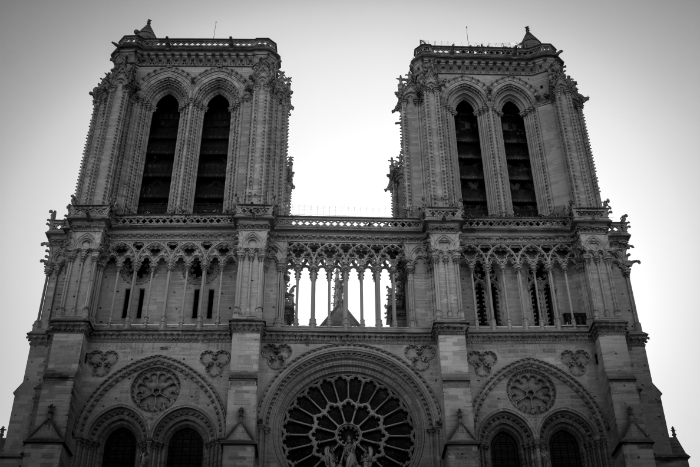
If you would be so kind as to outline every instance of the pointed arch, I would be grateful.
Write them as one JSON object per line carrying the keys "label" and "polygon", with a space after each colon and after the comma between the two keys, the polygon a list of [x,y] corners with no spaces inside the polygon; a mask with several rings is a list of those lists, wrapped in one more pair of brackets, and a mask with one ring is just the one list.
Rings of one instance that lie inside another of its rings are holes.
{"label": "pointed arch", "polygon": [[508,76],[495,81],[491,86],[491,94],[495,109],[501,110],[508,101],[513,102],[519,109],[522,112],[531,107],[538,101],[539,95],[533,86],[521,79],[513,76]]}
{"label": "pointed arch", "polygon": [[488,100],[487,93],[487,86],[482,82],[469,76],[463,75],[446,82],[442,94],[446,107],[454,113],[460,102],[464,101],[468,103],[475,111],[486,106]]}
{"label": "pointed arch", "polygon": [[103,412],[92,422],[88,431],[87,439],[104,445],[104,442],[111,433],[120,428],[126,428],[130,430],[136,438],[137,444],[145,441],[148,437],[148,432],[146,422],[138,413],[128,406],[120,405],[110,408]]}
{"label": "pointed arch", "polygon": [[529,466],[530,451],[534,445],[534,431],[529,422],[518,414],[508,409],[501,409],[489,415],[480,425],[478,431],[478,440],[480,444],[482,453],[482,465],[490,466],[493,452],[491,452],[493,440],[500,434],[504,433],[514,439],[517,445],[518,449],[520,465]]}
{"label": "pointed arch", "polygon": [[231,107],[235,107],[239,102],[241,97],[245,91],[245,85],[242,76],[230,69],[226,69],[210,68],[197,76],[194,87],[192,91],[193,98],[196,102],[200,102],[203,106],[207,106],[212,99],[218,95],[224,96]]}
{"label": "pointed arch", "polygon": [[81,437],[89,425],[90,420],[94,418],[93,414],[99,403],[110,390],[125,379],[134,377],[140,371],[157,366],[165,367],[177,373],[198,386],[208,401],[216,417],[215,429],[218,436],[223,436],[225,425],[225,406],[213,385],[199,373],[188,365],[177,360],[163,355],[154,355],[134,362],[116,371],[103,382],[97,388],[90,396],[81,409],[76,421],[75,428],[76,437]]}
{"label": "pointed arch", "polygon": [[154,108],[159,101],[165,96],[170,94],[177,100],[180,107],[186,104],[189,100],[191,92],[191,75],[181,69],[172,67],[174,68],[160,68],[146,75],[141,82],[141,90],[140,95],[143,100]]}
{"label": "pointed arch", "polygon": [[185,406],[166,413],[155,422],[152,436],[153,440],[167,445],[174,434],[178,431],[184,428],[188,428],[192,429],[198,433],[206,443],[214,442],[220,436],[215,425],[207,415],[196,407],[190,406]]}
{"label": "pointed arch", "polygon": [[578,395],[590,412],[595,422],[595,427],[598,433],[602,436],[608,429],[608,425],[599,406],[593,397],[584,386],[573,377],[566,372],[546,362],[533,358],[525,358],[516,361],[504,367],[493,375],[482,387],[473,399],[474,414],[475,420],[479,420],[479,414],[487,398],[500,382],[516,372],[528,369],[544,373],[551,377],[555,378],[567,386]]}

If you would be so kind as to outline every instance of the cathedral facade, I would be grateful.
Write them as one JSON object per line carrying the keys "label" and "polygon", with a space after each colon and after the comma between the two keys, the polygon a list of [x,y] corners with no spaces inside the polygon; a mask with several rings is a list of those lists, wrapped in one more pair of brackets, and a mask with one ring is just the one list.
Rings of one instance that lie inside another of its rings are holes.
{"label": "cathedral facade", "polygon": [[[115,43],[112,68],[92,92],[93,110],[76,189],[64,218],[50,217],[41,310],[28,336],[30,351],[24,378],[16,392],[7,436],[0,441],[0,467],[129,467],[242,466],[287,467],[449,467],[688,466],[688,458],[675,434],[669,436],[659,391],[652,382],[645,349],[648,337],[638,319],[630,279],[628,221],[611,219],[609,204],[601,199],[583,112],[585,101],[554,47],[528,32],[517,46],[437,46],[421,42],[396,92],[401,138],[400,154],[388,167],[393,217],[339,217],[290,215],[294,163],[287,151],[292,82],[282,71],[276,43],[268,39],[158,39],[150,24]],[[350,309],[351,296],[359,297],[359,309]]]}

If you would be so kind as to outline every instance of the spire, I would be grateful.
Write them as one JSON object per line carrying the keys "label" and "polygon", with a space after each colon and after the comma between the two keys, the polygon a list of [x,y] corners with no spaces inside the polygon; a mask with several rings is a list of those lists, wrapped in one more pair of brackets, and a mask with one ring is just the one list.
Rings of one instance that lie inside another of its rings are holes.
{"label": "spire", "polygon": [[141,38],[148,39],[155,39],[156,37],[155,33],[151,27],[151,19],[148,19],[147,22],[146,26],[143,27],[140,31],[138,30],[134,30],[134,34],[140,36]]}
{"label": "spire", "polygon": [[536,46],[542,43],[538,40],[530,31],[529,25],[525,27],[526,32],[521,42],[523,48],[528,48]]}

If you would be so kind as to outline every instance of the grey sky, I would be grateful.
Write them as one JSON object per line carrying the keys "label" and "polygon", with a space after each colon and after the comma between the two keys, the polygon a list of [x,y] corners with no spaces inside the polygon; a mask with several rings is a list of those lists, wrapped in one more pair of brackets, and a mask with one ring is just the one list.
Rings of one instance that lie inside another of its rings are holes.
{"label": "grey sky", "polygon": [[28,348],[25,336],[36,316],[43,283],[41,259],[47,210],[57,209],[61,218],[73,192],[91,112],[90,91],[110,68],[111,43],[145,24],[149,17],[158,37],[211,37],[217,20],[217,37],[251,38],[268,37],[276,41],[294,92],[288,153],[295,158],[294,205],[389,206],[389,198],[385,191],[388,159],[399,154],[399,131],[391,111],[395,104],[396,77],[405,73],[419,40],[466,44],[465,24],[472,43],[520,41],[528,24],[535,36],[558,47],[582,93],[591,97],[585,110],[603,198],[610,198],[615,218],[628,213],[632,228],[633,258],[642,260],[632,274],[640,320],[651,337],[647,349],[655,385],[662,391],[667,423],[675,427],[688,455],[700,456],[699,400],[695,393],[700,341],[695,335],[699,326],[697,267],[687,244],[699,229],[698,197],[700,102],[697,86],[700,64],[693,53],[700,41],[700,2],[696,1],[428,1],[193,1],[1,1],[0,6],[0,195],[5,263],[0,275],[4,307],[0,315],[1,368],[0,393],[0,426],[8,423],[15,388],[21,384]]}

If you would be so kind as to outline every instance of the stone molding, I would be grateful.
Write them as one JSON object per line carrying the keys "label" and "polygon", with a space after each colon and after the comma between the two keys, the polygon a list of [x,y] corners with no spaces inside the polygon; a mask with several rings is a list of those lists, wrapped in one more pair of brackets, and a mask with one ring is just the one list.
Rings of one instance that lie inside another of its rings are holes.
{"label": "stone molding", "polygon": [[593,341],[590,335],[587,331],[581,331],[563,332],[559,331],[543,332],[522,331],[514,332],[505,331],[501,332],[481,331],[470,331],[467,335],[467,344],[487,344],[506,343],[529,344],[554,343],[585,342]]}
{"label": "stone molding", "polygon": [[456,321],[452,322],[448,321],[434,321],[433,324],[432,334],[436,340],[437,336],[444,335],[466,336],[469,326],[468,322],[461,321]]}
{"label": "stone molding", "polygon": [[643,332],[628,332],[626,338],[627,336],[627,343],[628,347],[645,347],[647,342],[650,338],[648,334]]}
{"label": "stone molding", "polygon": [[399,345],[426,345],[435,343],[434,335],[427,332],[418,333],[392,332],[386,332],[356,328],[349,332],[345,330],[331,330],[325,331],[319,327],[312,331],[297,331],[290,327],[290,331],[282,330],[267,330],[262,337],[262,343],[269,344],[352,344]]}
{"label": "stone molding", "polygon": [[589,331],[591,341],[596,341],[601,336],[621,335],[626,337],[628,324],[627,321],[619,319],[601,318],[597,318],[591,323]]}
{"label": "stone molding", "polygon": [[604,433],[609,430],[609,425],[595,399],[584,386],[570,375],[556,367],[546,362],[532,358],[525,358],[516,361],[506,366],[494,374],[482,387],[473,399],[474,414],[475,420],[479,420],[479,412],[491,392],[502,380],[509,378],[512,374],[529,369],[535,370],[543,373],[569,386],[581,399],[594,417],[600,436],[604,436]]}
{"label": "stone molding", "polygon": [[88,422],[99,403],[109,390],[125,379],[130,378],[150,368],[161,367],[165,368],[188,379],[198,386],[207,397],[217,417],[218,431],[221,437],[224,432],[226,407],[215,388],[199,373],[184,363],[163,355],[154,355],[136,361],[116,371],[97,387],[84,404],[76,420],[74,428],[75,436],[80,436],[85,432]]}
{"label": "stone molding", "polygon": [[230,334],[241,333],[253,333],[264,334],[266,327],[266,322],[257,320],[231,319],[229,322]]}
{"label": "stone molding", "polygon": [[206,330],[176,331],[140,330],[129,329],[130,330],[101,331],[96,331],[91,334],[88,340],[90,342],[170,342],[174,343],[178,342],[199,343],[226,343],[231,341],[231,332],[226,330],[214,330],[210,331]]}

